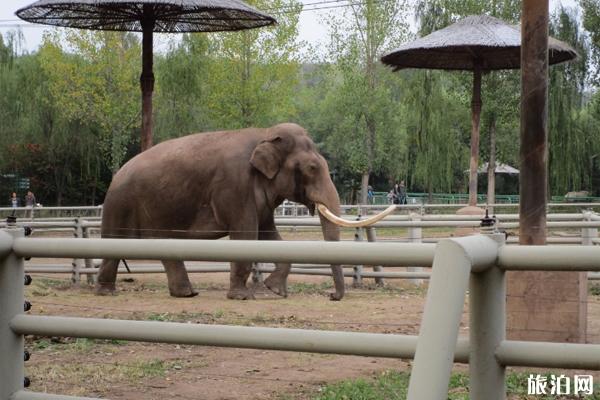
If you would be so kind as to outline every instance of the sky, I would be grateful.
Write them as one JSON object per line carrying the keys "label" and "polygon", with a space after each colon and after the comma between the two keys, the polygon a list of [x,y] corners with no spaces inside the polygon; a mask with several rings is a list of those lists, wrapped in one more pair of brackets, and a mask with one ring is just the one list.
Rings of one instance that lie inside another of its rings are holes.
{"label": "sky", "polygon": [[[48,28],[32,25],[18,19],[14,13],[20,8],[31,4],[34,0],[0,0],[0,33],[5,34],[8,30],[14,29],[14,25],[18,24],[22,29],[25,40],[24,50],[33,51],[39,47],[42,39],[43,31]],[[324,10],[306,11],[301,13],[299,24],[299,39],[306,42],[311,45],[325,44],[327,40],[327,29],[320,19],[331,10]],[[159,52],[167,48],[167,44],[174,34],[160,34],[155,36],[155,51]],[[550,0],[550,8],[551,10],[561,4],[568,7],[572,7],[576,6],[576,0]],[[315,0],[299,0],[303,3],[315,3]],[[414,21],[410,21],[411,25],[414,25]]]}

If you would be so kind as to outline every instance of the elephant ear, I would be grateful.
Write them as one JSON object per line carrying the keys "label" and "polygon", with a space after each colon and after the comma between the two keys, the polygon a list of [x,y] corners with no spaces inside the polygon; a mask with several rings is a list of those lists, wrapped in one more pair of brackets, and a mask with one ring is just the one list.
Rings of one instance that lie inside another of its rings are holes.
{"label": "elephant ear", "polygon": [[279,148],[278,143],[283,140],[279,137],[264,140],[257,145],[252,154],[250,161],[251,165],[258,170],[269,179],[272,179],[278,172],[282,163],[282,158],[281,151]]}

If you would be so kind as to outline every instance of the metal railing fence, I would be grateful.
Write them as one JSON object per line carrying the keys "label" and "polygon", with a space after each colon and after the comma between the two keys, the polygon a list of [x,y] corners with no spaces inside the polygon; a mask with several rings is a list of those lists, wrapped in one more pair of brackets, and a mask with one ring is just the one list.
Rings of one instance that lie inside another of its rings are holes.
{"label": "metal railing fence", "polygon": [[[33,207],[33,213],[30,218],[29,213],[32,209],[27,207],[0,207],[0,218],[4,220],[7,216],[14,215],[22,219],[34,220],[38,219],[83,217],[88,219],[102,217],[102,205],[92,206]],[[397,205],[397,209],[401,212],[417,212],[423,215],[430,213],[434,214],[451,210],[456,210],[466,206],[467,203],[441,204],[420,203]],[[554,202],[547,205],[547,212],[562,210],[582,210],[587,209],[600,210],[600,202],[580,202],[570,203]],[[306,216],[310,214],[306,207],[298,203],[286,201],[275,210],[275,216],[290,217]],[[347,213],[365,215],[371,212],[384,209],[391,204],[385,204],[359,205],[353,205],[347,204],[341,205],[341,210]],[[518,210],[519,203],[512,203],[500,202],[492,204],[482,202],[477,205],[483,209],[487,208],[503,210]]]}
{"label": "metal railing fence", "polygon": [[[25,238],[21,229],[11,228],[0,232],[0,355],[0,400],[17,399],[70,399],[74,398],[24,391],[23,335],[64,336],[279,350],[285,350],[384,357],[414,358],[408,393],[408,400],[446,399],[452,363],[457,362],[470,363],[470,396],[474,400],[505,399],[505,366],[528,366],[600,370],[600,345],[510,341],[505,339],[505,270],[585,270],[600,271],[600,248],[595,246],[505,246],[504,235],[488,228],[480,235],[443,240],[436,245],[399,243],[223,241],[144,239],[67,239]],[[358,263],[388,265],[408,264],[424,266],[434,263],[419,336],[211,325],[198,325],[158,322],[40,316],[23,314],[24,257],[52,257],[156,259],[180,260],[327,263]],[[470,334],[468,340],[457,336],[467,290],[470,297]]]}
{"label": "metal railing fence", "polygon": [[[365,236],[371,241],[377,241],[376,229],[392,229],[399,228],[409,230],[405,239],[396,238],[392,240],[399,242],[418,243],[436,243],[445,238],[437,237],[423,238],[423,229],[432,228],[477,228],[480,220],[478,216],[443,214],[421,215],[413,213],[409,215],[390,215],[370,228],[356,229],[355,241],[362,241]],[[550,244],[572,244],[595,245],[599,243],[598,232],[600,225],[600,215],[589,211],[578,213],[556,213],[547,215],[549,229],[576,229],[581,232],[576,236],[549,236],[546,242]],[[63,231],[72,232],[75,238],[88,238],[100,229],[101,221],[96,217],[91,219],[81,218],[23,220],[19,220],[18,225],[32,227],[36,232],[49,231]],[[408,279],[415,284],[420,284],[423,279],[429,279],[429,274],[417,266],[408,266],[408,272],[384,270],[378,265],[373,266],[374,272],[367,272],[360,264],[345,266],[353,271],[346,271],[344,276],[352,276],[354,284],[361,284],[363,278],[374,278],[377,284],[383,284],[383,279]],[[88,283],[93,283],[99,260],[74,258],[70,266],[54,264],[36,265],[26,265],[26,271],[31,272],[56,273],[71,273],[73,282],[78,284],[82,276],[87,276]],[[320,222],[318,218],[307,216],[302,217],[276,217],[276,224],[279,229],[320,229]],[[320,275],[327,276],[332,274],[325,265],[313,266],[320,269],[311,269],[311,265],[295,265],[290,273],[302,275]],[[187,265],[188,272],[193,273],[218,272],[229,272],[229,267],[222,264],[216,265]],[[498,228],[513,229],[518,228],[518,214],[498,214]],[[132,264],[127,273],[155,273],[165,271],[159,264],[145,264],[139,265]],[[254,269],[255,274],[272,271],[273,267],[257,265]],[[518,243],[518,236],[509,236],[505,242],[509,244]],[[599,280],[598,274],[589,274],[589,279]],[[7,223],[1,222],[0,227],[5,227]]]}

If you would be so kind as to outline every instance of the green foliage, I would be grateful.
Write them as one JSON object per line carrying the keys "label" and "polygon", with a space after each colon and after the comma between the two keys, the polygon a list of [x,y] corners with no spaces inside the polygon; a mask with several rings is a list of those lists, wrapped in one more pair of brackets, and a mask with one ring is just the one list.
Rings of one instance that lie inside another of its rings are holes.
{"label": "green foliage", "polygon": [[72,123],[88,126],[98,139],[103,155],[108,161],[109,168],[114,172],[122,165],[133,131],[139,124],[139,85],[136,81],[137,75],[136,70],[141,47],[136,38],[131,33],[76,30],[68,30],[63,33],[55,32],[45,36],[40,52],[40,57],[42,68],[49,78],[49,92],[54,106],[61,110],[60,116],[67,123]]}
{"label": "green foliage", "polygon": [[382,173],[394,179],[403,165],[402,158],[405,131],[400,118],[398,98],[393,96],[402,92],[393,88],[398,84],[390,75],[390,71],[380,65],[378,59],[381,54],[406,39],[408,29],[405,19],[407,12],[405,2],[380,2],[368,0],[353,4],[340,16],[332,15],[327,19],[330,35],[327,58],[332,61],[327,68],[323,86],[325,93],[320,110],[320,117],[316,129],[322,133],[325,151],[332,157],[334,167],[343,174],[361,176],[361,202],[366,204],[366,191],[370,173]]}
{"label": "green foliage", "polygon": [[551,31],[554,36],[572,45],[577,51],[579,55],[577,60],[569,63],[553,67],[550,71],[549,119],[550,165],[550,184],[551,194],[562,195],[569,191],[580,190],[591,187],[591,181],[594,170],[594,159],[600,148],[597,143],[599,138],[598,131],[593,128],[598,123],[586,113],[585,100],[585,94],[588,75],[588,61],[589,47],[585,37],[581,32],[575,15],[569,9],[561,8],[551,21]]}
{"label": "green foliage", "polygon": [[250,4],[260,9],[284,9],[288,11],[277,15],[278,24],[272,27],[235,32],[214,34],[208,49],[209,60],[206,103],[213,129],[236,129],[254,126],[265,127],[291,118],[295,115],[292,100],[298,76],[299,65],[298,58],[299,43],[297,41],[299,12],[301,5],[297,0],[256,0]]}
{"label": "green foliage", "polygon": [[[425,35],[470,14],[487,14],[518,24],[521,5],[519,0],[420,0],[415,3],[369,0],[353,3],[341,13],[323,17],[331,35],[326,46],[309,48],[297,40],[300,4],[297,0],[255,0],[252,5],[272,12],[280,23],[273,27],[232,33],[186,34],[172,42],[164,53],[155,53],[154,142],[195,132],[269,125],[292,120],[306,127],[329,162],[337,188],[347,201],[353,201],[356,190],[370,183],[379,190],[388,190],[394,180],[406,180],[409,191],[465,193],[469,152],[472,73],[412,70],[393,73],[379,63],[379,56],[418,35]],[[29,54],[22,51],[23,35],[18,31],[0,35],[0,153],[0,175],[29,179],[37,198],[44,204],[100,204],[114,171],[137,152],[140,122],[140,42],[130,33],[49,30],[39,51]],[[600,95],[597,89],[600,66],[600,0],[578,0],[582,13],[560,7],[551,18],[551,33],[578,49],[578,61],[550,68],[549,103],[549,190],[556,196],[572,190],[587,190],[597,195],[600,188]],[[491,127],[496,126],[496,160],[518,167],[520,74],[518,70],[493,72],[483,75],[480,162],[490,159],[488,140]],[[417,15],[417,33],[409,33],[409,10]],[[17,188],[5,187],[0,200]]]}
{"label": "green foliage", "polygon": [[155,141],[159,142],[169,138],[209,129],[210,124],[208,114],[208,108],[205,99],[207,95],[207,87],[206,82],[211,79],[209,68],[208,51],[209,42],[207,35],[191,34],[185,34],[180,42],[171,44],[168,52],[162,56],[155,56],[156,76],[156,95],[154,101],[154,108],[155,120],[154,131]]}
{"label": "green foliage", "polygon": [[[354,380],[344,381],[323,387],[318,394],[313,397],[314,400],[378,400],[382,399],[397,400],[406,399],[410,374],[406,372],[387,371],[368,379],[361,378]],[[529,399],[532,397],[527,394],[529,372],[511,372],[506,375],[506,383],[507,393],[511,399]],[[448,400],[469,400],[469,376],[465,373],[453,373],[450,378],[448,396]],[[551,400],[559,397],[553,395],[542,395],[538,398],[545,400]],[[588,398],[596,400],[600,398],[597,393]],[[550,382],[550,373],[546,373],[547,378]]]}

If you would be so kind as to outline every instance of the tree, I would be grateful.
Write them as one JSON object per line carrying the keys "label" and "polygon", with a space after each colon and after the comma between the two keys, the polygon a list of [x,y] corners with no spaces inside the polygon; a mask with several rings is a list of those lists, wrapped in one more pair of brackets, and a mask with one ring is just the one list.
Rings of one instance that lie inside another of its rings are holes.
{"label": "tree", "polygon": [[560,65],[554,66],[550,69],[549,98],[549,133],[550,189],[551,193],[562,194],[572,190],[578,190],[591,187],[591,179],[590,164],[600,148],[598,144],[598,131],[589,129],[591,121],[585,117],[584,111],[585,96],[588,74],[588,59],[589,49],[586,39],[581,33],[576,15],[571,11],[562,7],[552,16],[550,30],[555,37],[568,43],[576,49],[579,56],[577,60]]}
{"label": "tree", "polygon": [[184,34],[180,41],[172,43],[166,54],[155,57],[157,81],[154,112],[155,116],[155,135],[158,141],[191,133],[204,131],[211,128],[211,124],[208,106],[208,82],[211,77],[209,69],[210,61],[208,57],[209,37],[205,34]]}
{"label": "tree", "polygon": [[[495,159],[497,151],[496,144],[502,145],[514,143],[514,136],[517,131],[512,129],[518,121],[518,75],[509,71],[491,71],[484,76],[482,88],[483,95],[482,122],[481,126],[488,128],[486,132],[490,143],[489,151],[483,151],[482,155],[487,154],[489,162],[488,167],[488,201],[493,202],[493,196],[495,192]],[[484,14],[496,17],[510,23],[517,23],[520,15],[520,2],[515,0],[496,0],[492,1],[472,0],[420,0],[416,6],[421,35],[425,35],[451,24],[468,15],[479,15]],[[464,93],[471,92],[471,73],[467,74],[454,74],[458,78],[450,77],[445,79],[458,79],[459,85],[464,87]],[[460,96],[463,100],[464,108],[469,106],[466,97]],[[500,149],[505,155],[512,154],[502,147]],[[496,133],[502,134],[500,141],[496,140]],[[429,165],[429,169],[436,170],[436,165]],[[421,108],[419,112],[424,112],[427,108]],[[439,159],[429,157],[434,162]],[[503,135],[509,135],[509,140]],[[435,142],[429,145],[436,146]]]}
{"label": "tree", "polygon": [[293,103],[293,94],[297,83],[299,64],[297,59],[299,46],[297,39],[298,31],[297,27],[301,5],[297,0],[259,0],[251,4],[263,10],[284,10],[279,13],[273,12],[279,23],[272,27],[229,33],[212,34],[208,52],[210,60],[207,84],[207,109],[210,113],[211,124],[217,129],[231,129],[255,126],[266,126],[289,119],[294,116]]}
{"label": "tree", "polygon": [[[341,16],[330,15],[327,21],[329,27],[330,37],[328,56],[331,61],[330,73],[328,79],[328,94],[323,107],[324,116],[322,129],[331,132],[326,140],[327,146],[333,157],[344,161],[346,168],[361,176],[361,203],[367,203],[367,189],[371,174],[378,171],[391,172],[398,169],[397,163],[385,161],[394,160],[404,142],[403,138],[404,130],[398,118],[399,108],[392,95],[388,79],[383,77],[390,72],[382,67],[378,61],[381,54],[406,38],[408,29],[405,19],[407,15],[405,2],[366,0],[362,2],[351,3]],[[397,145],[390,148],[383,148],[382,143]]]}
{"label": "tree", "polygon": [[139,43],[133,34],[121,32],[69,30],[61,34],[57,30],[45,36],[40,52],[40,60],[43,70],[49,77],[49,90],[55,104],[68,122],[86,125],[98,136],[100,148],[112,172],[116,172],[123,162],[127,147],[132,139],[132,131],[139,126],[139,83],[137,69],[140,51]]}

